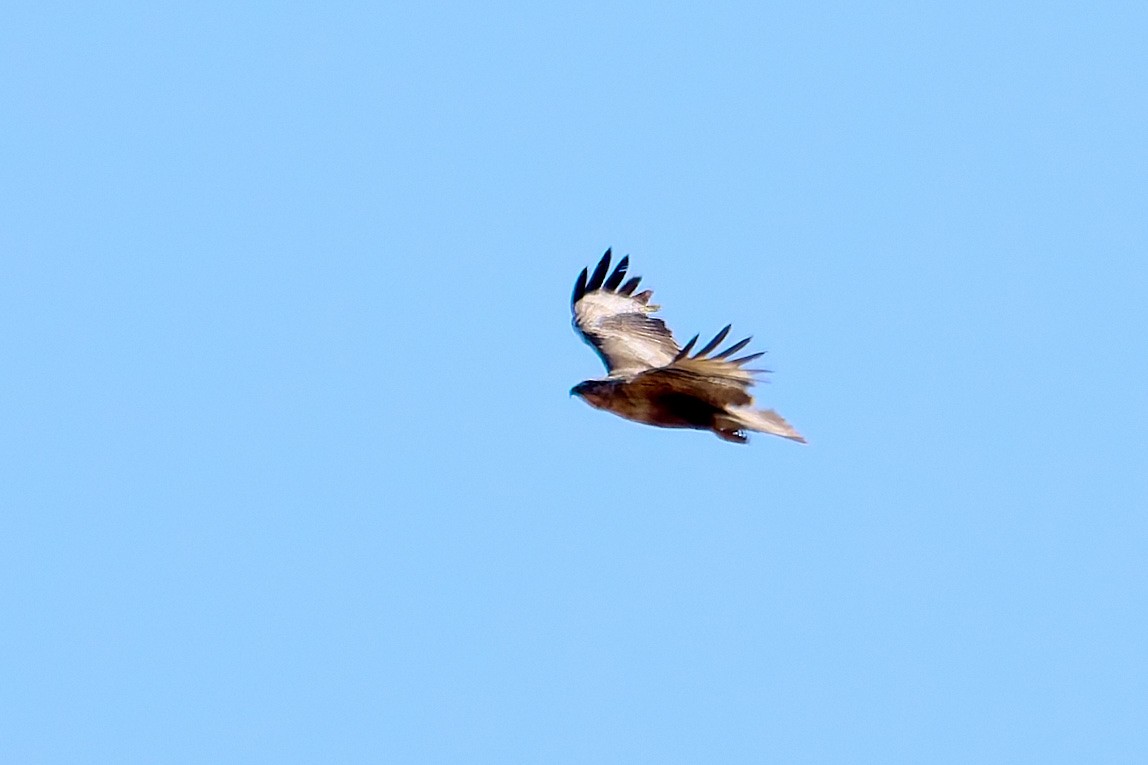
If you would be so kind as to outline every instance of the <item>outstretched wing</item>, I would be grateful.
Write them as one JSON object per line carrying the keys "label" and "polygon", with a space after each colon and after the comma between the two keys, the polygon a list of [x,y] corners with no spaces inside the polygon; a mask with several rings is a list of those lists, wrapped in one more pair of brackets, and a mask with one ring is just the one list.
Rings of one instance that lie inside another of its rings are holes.
{"label": "outstretched wing", "polygon": [[672,363],[680,351],[671,333],[662,320],[651,316],[660,307],[648,304],[653,292],[648,290],[633,296],[641,277],[634,277],[623,283],[628,265],[628,256],[623,257],[610,274],[611,252],[608,248],[592,274],[583,268],[572,294],[573,323],[576,330],[600,355],[611,376],[624,376]]}
{"label": "outstretched wing", "polygon": [[678,352],[668,365],[641,373],[629,384],[640,387],[649,398],[658,398],[676,394],[698,399],[724,411],[721,421],[731,432],[746,429],[773,434],[804,443],[805,439],[775,411],[755,409],[749,389],[756,381],[755,375],[769,370],[745,368],[745,364],[762,356],[763,352],[754,353],[736,358],[730,358],[750,342],[749,337],[731,345],[715,355],[709,356],[725,339],[731,327],[727,324],[714,339],[693,356],[689,355],[699,336],[694,337]]}
{"label": "outstretched wing", "polygon": [[762,356],[763,352],[749,354],[736,358],[730,358],[748,344],[752,338],[748,337],[731,345],[713,356],[709,355],[725,340],[731,328],[728,324],[705,347],[690,356],[699,338],[697,334],[663,366],[643,372],[634,382],[652,386],[665,385],[678,392],[706,400],[718,406],[751,405],[753,400],[748,390],[756,381],[755,375],[769,370],[744,368],[745,364]]}

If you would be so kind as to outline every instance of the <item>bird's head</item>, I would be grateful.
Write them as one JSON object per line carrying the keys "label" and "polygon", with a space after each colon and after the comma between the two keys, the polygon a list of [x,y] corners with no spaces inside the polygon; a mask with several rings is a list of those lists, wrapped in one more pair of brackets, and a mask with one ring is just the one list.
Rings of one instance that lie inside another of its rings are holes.
{"label": "bird's head", "polygon": [[608,381],[598,380],[588,380],[575,385],[570,391],[571,396],[577,395],[582,398],[592,406],[600,407],[607,397],[612,383]]}

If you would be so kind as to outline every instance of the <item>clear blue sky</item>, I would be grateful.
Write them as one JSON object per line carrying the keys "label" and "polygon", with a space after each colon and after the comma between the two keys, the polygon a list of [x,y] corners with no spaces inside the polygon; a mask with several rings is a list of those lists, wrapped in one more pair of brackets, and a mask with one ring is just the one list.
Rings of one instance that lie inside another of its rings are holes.
{"label": "clear blue sky", "polygon": [[[0,762],[13,763],[492,762],[1064,763],[1148,761],[1148,8],[1142,3],[759,4],[206,3],[19,3],[0,12],[0,358]],[[777,372],[759,394],[810,438],[809,447],[761,436],[742,448],[703,434],[641,427],[590,409],[567,392],[602,366],[568,326],[572,280],[608,246],[630,255],[680,339],[734,322]]]}

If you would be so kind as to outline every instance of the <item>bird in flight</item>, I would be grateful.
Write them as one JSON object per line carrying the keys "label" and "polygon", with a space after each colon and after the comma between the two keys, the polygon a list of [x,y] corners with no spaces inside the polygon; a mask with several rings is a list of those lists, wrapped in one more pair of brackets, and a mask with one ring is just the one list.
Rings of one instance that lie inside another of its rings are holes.
{"label": "bird in flight", "polygon": [[769,370],[744,368],[745,364],[764,355],[757,352],[731,359],[751,341],[748,337],[712,354],[726,338],[731,327],[727,325],[707,345],[691,355],[698,338],[697,334],[681,348],[663,321],[652,316],[661,307],[650,304],[651,290],[634,294],[641,277],[625,279],[630,257],[623,257],[611,272],[611,250],[607,250],[592,273],[583,268],[572,293],[573,328],[596,350],[608,369],[607,377],[578,383],[571,391],[592,406],[640,423],[662,427],[707,430],[726,441],[746,444],[748,431],[767,433],[805,443],[805,439],[775,411],[755,408],[748,389],[755,383],[755,375]]}

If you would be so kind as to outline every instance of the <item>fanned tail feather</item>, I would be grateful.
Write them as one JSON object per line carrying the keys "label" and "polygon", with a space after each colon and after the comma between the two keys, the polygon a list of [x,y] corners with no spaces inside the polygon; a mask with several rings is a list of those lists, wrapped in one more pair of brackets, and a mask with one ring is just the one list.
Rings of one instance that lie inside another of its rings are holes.
{"label": "fanned tail feather", "polygon": [[730,419],[737,427],[759,432],[775,435],[802,443],[807,443],[805,439],[782,417],[775,410],[761,410],[746,406],[731,406],[725,409]]}

